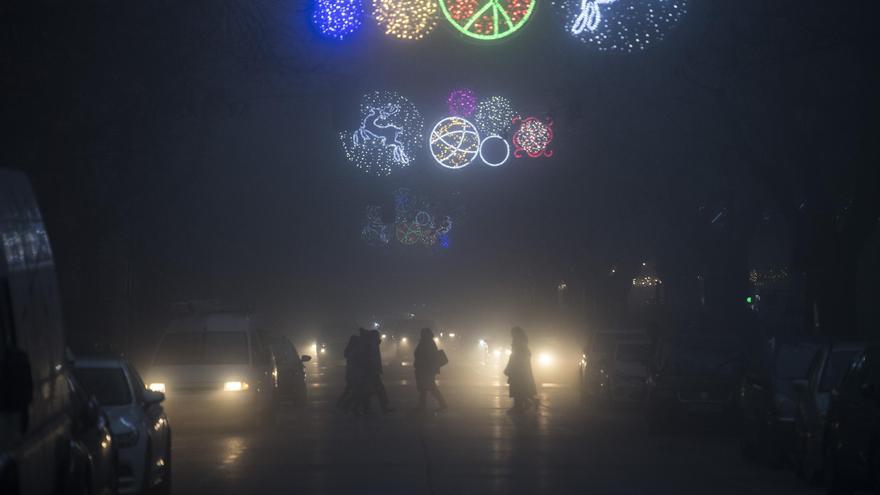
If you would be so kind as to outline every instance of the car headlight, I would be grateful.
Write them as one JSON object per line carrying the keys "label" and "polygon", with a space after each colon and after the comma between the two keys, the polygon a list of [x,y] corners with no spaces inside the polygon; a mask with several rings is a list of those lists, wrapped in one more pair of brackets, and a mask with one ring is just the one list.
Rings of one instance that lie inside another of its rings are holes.
{"label": "car headlight", "polygon": [[224,383],[224,391],[232,392],[236,392],[245,391],[249,389],[249,385],[247,382],[239,381],[229,381]]}
{"label": "car headlight", "polygon": [[157,392],[163,393],[163,395],[166,391],[166,387],[164,383],[156,382],[158,383],[150,383],[148,387],[147,388],[152,391]]}

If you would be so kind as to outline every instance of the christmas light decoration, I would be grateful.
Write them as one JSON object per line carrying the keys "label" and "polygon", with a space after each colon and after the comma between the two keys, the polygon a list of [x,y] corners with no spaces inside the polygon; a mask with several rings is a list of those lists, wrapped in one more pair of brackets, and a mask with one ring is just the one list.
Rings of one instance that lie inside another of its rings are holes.
{"label": "christmas light decoration", "polygon": [[384,30],[385,34],[402,40],[418,40],[423,38],[435,28],[439,17],[437,3],[432,0],[373,0],[373,16],[380,28]]}
{"label": "christmas light decoration", "polygon": [[452,116],[469,117],[476,111],[477,99],[475,93],[468,89],[459,89],[451,92],[448,98],[449,111]]}
{"label": "christmas light decoration", "polygon": [[390,239],[388,226],[382,222],[381,213],[381,207],[372,205],[366,207],[366,220],[361,232],[361,236],[363,240],[372,245],[388,244]]}
{"label": "christmas light decoration", "polygon": [[434,127],[430,136],[430,149],[433,157],[440,165],[452,169],[460,169],[470,164],[477,156],[479,152],[481,141],[476,128],[472,123],[462,117],[447,117],[438,122]]}
{"label": "christmas light decoration", "polygon": [[562,13],[566,20],[564,28],[576,38],[603,51],[619,51],[630,52],[646,49],[662,40],[671,29],[675,27],[686,13],[688,0],[553,0],[552,2]]}
{"label": "christmas light decoration", "polygon": [[519,127],[513,136],[513,143],[515,148],[514,155],[517,158],[523,158],[523,153],[531,158],[543,157],[549,157],[553,155],[553,151],[548,149],[553,139],[552,121],[549,119],[542,121],[534,117],[528,117],[522,120],[518,117],[514,120],[519,123]]}
{"label": "christmas light decoration", "polygon": [[364,96],[361,105],[361,123],[358,129],[350,133],[341,133],[341,138],[346,157],[357,167],[370,175],[390,175],[394,169],[409,166],[422,142],[423,118],[412,103],[401,95],[386,91],[377,91]]}
{"label": "christmas light decoration", "polygon": [[515,112],[509,100],[500,96],[493,96],[478,103],[474,118],[479,131],[485,135],[496,134],[503,136],[512,128]]}
{"label": "christmas light decoration", "polygon": [[536,0],[439,0],[440,6],[447,20],[461,33],[472,38],[483,40],[496,40],[509,36],[521,28],[529,19],[534,9]]}
{"label": "christmas light decoration", "polygon": [[662,284],[662,280],[658,278],[651,276],[642,276],[640,277],[633,278],[632,283],[632,287],[639,287],[646,288],[655,287]]}
{"label": "christmas light decoration", "polygon": [[312,20],[314,25],[323,36],[340,40],[353,33],[361,27],[363,14],[360,0],[316,0],[315,7],[312,14]]}
{"label": "christmas light decoration", "polygon": [[[494,167],[502,165],[510,158],[510,147],[506,140],[500,136],[495,134],[492,134],[483,139],[480,145],[480,150],[479,155],[481,160],[487,165]],[[503,145],[505,150],[503,159],[494,161],[487,160],[484,152],[486,145],[490,140],[493,142],[500,141]]]}

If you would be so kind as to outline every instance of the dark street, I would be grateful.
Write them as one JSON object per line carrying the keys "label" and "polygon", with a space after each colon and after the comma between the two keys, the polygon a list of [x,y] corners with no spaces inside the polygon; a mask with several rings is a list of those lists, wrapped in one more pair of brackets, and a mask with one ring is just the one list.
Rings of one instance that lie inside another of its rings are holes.
{"label": "dark street", "polygon": [[583,407],[573,383],[546,383],[541,389],[542,404],[538,413],[512,419],[507,413],[510,403],[506,388],[486,369],[465,367],[440,378],[440,384],[452,407],[437,415],[412,415],[416,397],[410,369],[388,372],[385,383],[397,411],[355,419],[336,410],[334,404],[341,390],[340,368],[321,369],[311,380],[309,407],[299,412],[286,406],[275,428],[261,433],[174,429],[175,494],[301,493],[426,494],[489,493],[544,494],[708,494],[726,495],[820,493],[809,489],[788,470],[759,468],[740,459],[737,435],[714,423],[696,424],[668,434],[649,435],[641,410],[635,406]]}

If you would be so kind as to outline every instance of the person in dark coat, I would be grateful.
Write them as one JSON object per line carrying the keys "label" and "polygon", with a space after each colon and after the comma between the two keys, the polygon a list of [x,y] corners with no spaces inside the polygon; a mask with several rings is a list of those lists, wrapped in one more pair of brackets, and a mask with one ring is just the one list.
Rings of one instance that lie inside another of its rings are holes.
{"label": "person in dark coat", "polygon": [[337,402],[337,406],[347,412],[355,411],[362,401],[365,377],[364,374],[364,341],[366,340],[367,332],[364,328],[359,328],[358,335],[351,336],[344,350],[344,356],[346,360],[346,370],[345,375],[346,385],[345,389]]}
{"label": "person in dark coat", "polygon": [[442,365],[440,352],[435,343],[433,332],[428,328],[422,328],[420,340],[415,350],[414,363],[416,382],[419,398],[417,411],[424,411],[428,393],[432,394],[438,403],[437,412],[447,409],[447,403],[436,383],[436,376],[439,372]]}
{"label": "person in dark coat", "polygon": [[364,406],[365,410],[369,411],[372,395],[376,395],[383,413],[387,413],[392,412],[386,390],[382,381],[382,376],[383,372],[380,345],[381,345],[381,338],[380,333],[376,330],[372,330],[367,333],[366,346],[366,373],[367,393]]}
{"label": "person in dark coat", "polygon": [[514,401],[514,405],[510,412],[521,413],[531,406],[538,406],[537,392],[531,366],[531,356],[526,335],[523,329],[516,327],[511,330],[512,339],[511,354],[504,373],[508,378],[509,394]]}

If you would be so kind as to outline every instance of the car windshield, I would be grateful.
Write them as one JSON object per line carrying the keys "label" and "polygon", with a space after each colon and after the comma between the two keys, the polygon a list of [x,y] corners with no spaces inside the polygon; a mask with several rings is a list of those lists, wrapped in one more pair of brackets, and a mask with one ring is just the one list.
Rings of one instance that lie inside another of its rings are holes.
{"label": "car windshield", "polygon": [[126,405],[132,403],[132,397],[130,387],[124,372],[121,368],[89,367],[77,367],[77,375],[89,394],[93,395],[101,406],[113,406]]}
{"label": "car windshield", "polygon": [[651,346],[647,344],[619,344],[617,347],[617,361],[624,362],[639,362],[643,363],[649,360],[651,356]]}
{"label": "car windshield", "polygon": [[785,380],[806,378],[809,369],[810,362],[816,352],[814,348],[799,346],[791,346],[780,349],[776,362],[776,374],[777,378]]}
{"label": "car windshield", "polygon": [[183,332],[166,334],[156,354],[154,365],[204,365],[249,364],[249,350],[246,332],[231,331],[229,332]]}
{"label": "car windshield", "polygon": [[819,387],[819,392],[829,392],[840,383],[840,381],[852,362],[857,353],[855,350],[837,350],[832,352],[829,357],[823,372]]}

